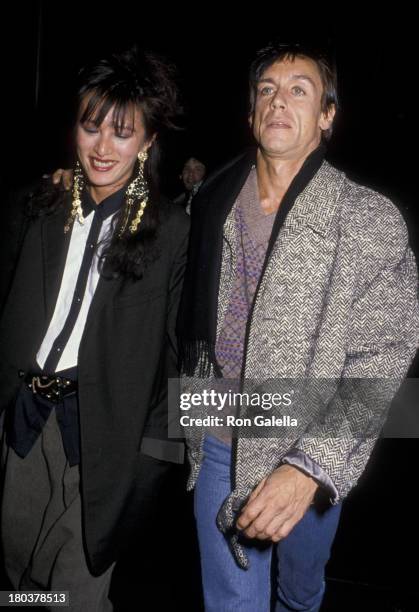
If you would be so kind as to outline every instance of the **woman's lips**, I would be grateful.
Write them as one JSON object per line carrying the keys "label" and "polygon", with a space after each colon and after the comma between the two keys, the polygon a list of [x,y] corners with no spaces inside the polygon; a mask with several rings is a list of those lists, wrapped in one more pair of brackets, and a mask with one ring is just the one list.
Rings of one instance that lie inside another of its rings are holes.
{"label": "woman's lips", "polygon": [[91,157],[90,160],[90,164],[92,168],[96,171],[101,172],[105,172],[109,171],[115,166],[117,162],[112,160],[99,160],[101,159]]}

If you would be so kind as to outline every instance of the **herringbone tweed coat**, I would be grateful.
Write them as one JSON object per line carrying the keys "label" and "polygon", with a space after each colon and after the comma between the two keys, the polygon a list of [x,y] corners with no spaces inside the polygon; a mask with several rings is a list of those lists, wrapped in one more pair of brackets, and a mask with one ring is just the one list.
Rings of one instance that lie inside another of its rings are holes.
{"label": "herringbone tweed coat", "polygon": [[[397,383],[391,386],[393,392],[406,374],[418,344],[419,317],[417,294],[417,275],[414,257],[409,247],[405,224],[396,207],[385,197],[348,179],[343,173],[324,161],[318,172],[299,196],[280,231],[256,297],[246,352],[244,377],[259,380],[275,378],[343,379],[347,378],[392,379]],[[338,492],[332,503],[342,500],[356,483],[364,469],[377,436],[351,436],[351,421],[357,431],[368,431],[371,412],[354,399],[352,403],[335,396],[329,403],[325,417],[320,421],[315,420],[296,432],[293,442],[287,437],[257,438],[239,437],[235,451],[235,488],[222,507],[218,516],[219,529],[227,533],[234,524],[234,514],[261,479],[277,468],[285,454],[294,448],[302,451],[330,477]],[[233,205],[225,223],[218,302],[217,329],[219,333],[228,302],[236,265],[236,241]],[[242,159],[219,174],[200,199],[207,197],[206,207],[223,192],[223,184],[232,186],[231,174],[236,172],[243,184],[249,172],[237,171],[237,165],[249,163]],[[202,459],[202,432],[195,430],[189,433],[189,455],[192,467],[189,487],[194,487]],[[247,562],[233,535],[232,545],[240,564],[246,568]],[[384,400],[381,407],[384,414],[389,402]]]}

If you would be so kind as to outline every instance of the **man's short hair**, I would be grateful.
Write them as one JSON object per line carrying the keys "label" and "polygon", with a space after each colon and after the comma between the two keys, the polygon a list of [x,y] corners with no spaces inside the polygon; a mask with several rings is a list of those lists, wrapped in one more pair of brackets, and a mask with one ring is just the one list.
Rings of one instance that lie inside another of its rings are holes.
{"label": "man's short hair", "polygon": [[[335,62],[331,55],[323,49],[310,44],[290,43],[273,42],[258,51],[255,58],[251,64],[249,72],[250,104],[250,114],[254,111],[257,87],[257,85],[264,71],[277,61],[285,60],[289,60],[293,61],[296,57],[309,58],[315,63],[319,71],[323,86],[322,101],[321,99],[322,112],[327,113],[333,107],[338,108],[337,81],[337,74]],[[332,132],[332,126],[327,130],[323,131],[323,138],[330,139]]]}
{"label": "man's short hair", "polygon": [[195,162],[201,165],[206,171],[206,164],[199,158],[193,155],[192,156],[188,156],[185,160],[183,164],[182,169],[184,169],[187,164],[191,161]]}

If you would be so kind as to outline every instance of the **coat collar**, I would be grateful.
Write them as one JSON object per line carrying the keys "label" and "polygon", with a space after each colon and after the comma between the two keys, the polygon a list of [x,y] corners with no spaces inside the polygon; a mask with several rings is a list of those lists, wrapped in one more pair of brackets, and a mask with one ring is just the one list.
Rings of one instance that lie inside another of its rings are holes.
{"label": "coat collar", "polygon": [[122,188],[105,198],[98,204],[94,201],[87,188],[83,190],[81,201],[83,212],[85,217],[92,212],[98,213],[102,221],[106,219],[120,209],[123,206],[126,190],[128,183],[122,187]]}
{"label": "coat collar", "polygon": [[[345,174],[324,161],[314,177],[298,197],[284,225],[283,232],[293,234],[307,226],[322,236],[326,236],[335,213],[339,196],[345,180]],[[234,193],[230,195],[231,207],[224,225],[224,235],[228,242],[234,243],[235,230],[234,215],[234,203],[247,178],[256,157],[254,153],[249,152],[237,160],[237,164],[229,178],[230,184],[234,189]]]}
{"label": "coat collar", "polygon": [[49,321],[53,314],[60,287],[71,236],[71,232],[64,234],[64,228],[69,212],[70,203],[67,204],[61,209],[53,214],[46,216],[42,225],[42,239],[44,271],[45,287],[44,300],[47,320]]}
{"label": "coat collar", "polygon": [[331,166],[326,160],[322,165],[314,177],[296,200],[295,205],[290,215],[289,223],[297,227],[307,226],[325,238],[327,234],[336,211],[339,197],[345,178],[344,174]]}

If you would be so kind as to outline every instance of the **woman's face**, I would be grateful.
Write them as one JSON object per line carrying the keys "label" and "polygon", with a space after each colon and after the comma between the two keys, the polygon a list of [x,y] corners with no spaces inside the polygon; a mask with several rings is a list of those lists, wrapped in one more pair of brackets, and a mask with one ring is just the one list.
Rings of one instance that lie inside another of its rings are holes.
{"label": "woman's face", "polygon": [[[77,126],[76,142],[78,158],[88,178],[92,197],[98,202],[120,189],[130,179],[139,152],[148,149],[153,139],[146,139],[143,117],[141,108],[133,107],[133,112],[127,112],[122,126],[115,126],[114,121],[114,107],[112,107],[105,117],[102,123],[97,127],[91,119],[83,123],[79,120]],[[88,96],[82,102],[78,117],[82,117],[88,101]]]}

